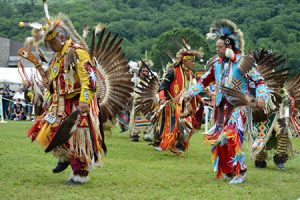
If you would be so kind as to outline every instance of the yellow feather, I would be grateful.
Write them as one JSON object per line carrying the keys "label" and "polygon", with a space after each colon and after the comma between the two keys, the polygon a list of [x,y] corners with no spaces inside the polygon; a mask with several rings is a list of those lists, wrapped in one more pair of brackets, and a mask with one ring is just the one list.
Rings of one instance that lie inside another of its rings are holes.
{"label": "yellow feather", "polygon": [[40,131],[36,140],[43,146],[45,147],[48,146],[50,141],[49,141],[48,137],[50,133],[50,131],[51,125],[47,123],[45,123]]}

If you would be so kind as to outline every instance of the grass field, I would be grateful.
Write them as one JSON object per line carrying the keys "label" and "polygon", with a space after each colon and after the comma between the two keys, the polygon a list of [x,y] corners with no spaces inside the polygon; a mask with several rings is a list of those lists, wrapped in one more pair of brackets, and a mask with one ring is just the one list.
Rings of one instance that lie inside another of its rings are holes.
{"label": "grass field", "polygon": [[[270,160],[266,169],[255,169],[253,161],[247,160],[248,170],[246,182],[240,185],[230,185],[222,180],[216,180],[211,165],[209,147],[203,143],[202,135],[198,133],[193,136],[189,150],[184,157],[177,157],[168,152],[156,152],[145,142],[133,143],[129,141],[127,134],[119,134],[119,129],[115,128],[111,137],[107,137],[108,154],[104,161],[103,167],[92,171],[90,175],[91,180],[88,184],[80,186],[65,186],[64,182],[72,169],[69,168],[60,174],[53,174],[51,170],[57,164],[52,155],[44,153],[42,148],[36,143],[32,144],[24,135],[32,123],[26,122],[14,122],[10,121],[6,124],[0,124],[0,198],[4,200],[9,199],[103,199],[232,199],[300,199],[300,158],[299,154],[293,159],[287,162],[285,171],[277,171]],[[298,153],[300,149],[300,138],[292,140]],[[246,144],[244,151],[248,152]]]}

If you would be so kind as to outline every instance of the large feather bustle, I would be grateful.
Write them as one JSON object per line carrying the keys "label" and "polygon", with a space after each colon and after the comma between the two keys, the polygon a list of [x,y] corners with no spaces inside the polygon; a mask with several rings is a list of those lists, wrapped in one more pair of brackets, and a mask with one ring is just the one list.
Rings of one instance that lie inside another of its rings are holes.
{"label": "large feather bustle", "polygon": [[136,100],[135,105],[136,112],[142,112],[145,117],[149,120],[151,120],[151,117],[155,111],[156,95],[158,93],[159,87],[159,81],[157,77],[155,76],[151,76],[150,78],[146,77],[145,80],[140,81],[135,90],[135,93],[139,95],[137,96]]}
{"label": "large feather bustle", "polygon": [[103,122],[113,119],[120,111],[124,109],[128,102],[131,98],[131,94],[133,91],[133,84],[131,81],[133,75],[129,73],[130,69],[127,62],[124,57],[120,52],[121,48],[120,46],[123,40],[123,38],[119,39],[117,35],[112,36],[111,32],[107,33],[104,27],[99,36],[99,39],[93,52],[96,69],[96,75],[99,86],[99,90],[97,92],[97,97],[99,100],[99,104],[101,115]]}
{"label": "large feather bustle", "polygon": [[207,33],[207,39],[215,40],[221,37],[226,35],[227,37],[232,39],[235,43],[235,48],[243,52],[244,48],[244,39],[242,31],[239,29],[235,23],[228,19],[220,19],[213,22],[213,23],[210,29],[210,31],[211,32]]}
{"label": "large feather bustle", "polygon": [[155,111],[156,97],[159,87],[159,82],[158,78],[152,71],[146,63],[141,60],[142,64],[147,67],[150,73],[150,76],[139,80],[139,82],[135,88],[135,93],[136,97],[135,102],[135,111],[138,112],[142,112],[145,117],[150,121]]}
{"label": "large feather bustle", "polygon": [[257,64],[256,68],[259,73],[261,74],[265,81],[268,86],[269,87],[273,90],[278,92],[281,88],[283,88],[284,84],[288,78],[289,70],[286,66],[286,59],[281,55],[276,54],[278,53],[273,53],[272,51],[264,49],[257,49],[253,51],[252,52],[253,56]]}
{"label": "large feather bustle", "polygon": [[284,88],[290,96],[294,99],[295,103],[295,108],[300,109],[300,73],[298,73],[292,77],[289,81],[287,81],[284,87]]}
{"label": "large feather bustle", "polygon": [[241,73],[245,75],[246,74],[250,71],[252,70],[252,69],[255,65],[255,59],[252,57],[248,55],[244,55],[246,56],[242,56],[239,63],[238,68]]}

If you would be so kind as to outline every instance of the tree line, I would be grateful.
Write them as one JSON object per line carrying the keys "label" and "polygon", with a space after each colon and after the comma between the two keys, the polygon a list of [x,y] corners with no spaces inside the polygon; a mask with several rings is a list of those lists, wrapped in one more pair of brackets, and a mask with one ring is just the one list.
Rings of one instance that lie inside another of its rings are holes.
{"label": "tree line", "polygon": [[[106,0],[48,0],[50,15],[54,15],[60,12],[68,14],[77,30],[81,33],[84,26],[88,25],[92,27],[101,22],[110,30],[125,38],[122,48],[128,59],[132,59],[136,60],[144,57],[144,52],[148,51],[149,57],[153,59],[155,64],[155,69],[161,69],[161,63],[167,61],[165,49],[170,48],[175,53],[177,49],[171,44],[175,41],[169,41],[165,38],[170,35],[178,34],[178,38],[184,32],[193,48],[198,48],[203,45],[205,51],[205,58],[212,56],[214,52],[214,42],[205,40],[205,35],[209,30],[211,23],[215,20],[221,18],[227,18],[237,23],[244,33],[246,46],[245,47],[246,51],[255,48],[267,48],[280,53],[288,57],[288,65],[294,73],[300,70],[298,66],[300,62],[300,3],[296,0],[257,0],[253,1],[249,0],[208,0],[204,1],[184,0]],[[6,0],[0,0],[0,36],[19,40],[23,40],[30,35],[30,30],[18,27],[19,21],[39,21],[44,15],[43,10],[42,1],[38,0],[18,0],[14,1]],[[172,36],[172,40],[177,39]]]}

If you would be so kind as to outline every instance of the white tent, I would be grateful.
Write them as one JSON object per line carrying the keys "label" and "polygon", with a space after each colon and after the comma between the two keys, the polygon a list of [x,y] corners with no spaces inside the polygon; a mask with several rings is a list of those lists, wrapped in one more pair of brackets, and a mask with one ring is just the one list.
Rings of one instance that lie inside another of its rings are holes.
{"label": "white tent", "polygon": [[[9,83],[18,84],[22,84],[22,79],[18,71],[18,68],[0,67],[0,83],[6,82]],[[25,71],[30,81],[33,74],[35,77],[37,73],[40,80],[41,78],[40,76],[37,72],[36,74],[36,69],[33,67],[29,67],[31,68],[25,68]]]}
{"label": "white tent", "polygon": [[[4,83],[8,83],[10,85],[10,89],[16,91],[20,88],[22,87],[22,79],[18,71],[18,68],[2,67],[0,67],[0,88],[4,86],[3,85]],[[33,76],[32,76],[33,74],[35,78],[37,76],[40,81],[41,79],[41,78],[39,74],[35,68],[33,67],[27,67],[26,66],[25,71],[30,81]]]}

